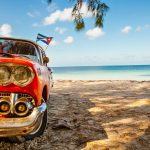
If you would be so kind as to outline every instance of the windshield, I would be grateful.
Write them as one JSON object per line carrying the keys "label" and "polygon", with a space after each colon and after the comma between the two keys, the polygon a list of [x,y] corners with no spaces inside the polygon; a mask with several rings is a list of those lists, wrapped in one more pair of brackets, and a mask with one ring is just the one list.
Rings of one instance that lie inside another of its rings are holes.
{"label": "windshield", "polygon": [[36,54],[36,50],[35,46],[31,43],[29,42],[21,41],[12,39],[8,40],[10,39],[0,39],[0,53],[5,53],[14,54],[18,56],[25,57],[31,59],[35,61],[37,60]]}

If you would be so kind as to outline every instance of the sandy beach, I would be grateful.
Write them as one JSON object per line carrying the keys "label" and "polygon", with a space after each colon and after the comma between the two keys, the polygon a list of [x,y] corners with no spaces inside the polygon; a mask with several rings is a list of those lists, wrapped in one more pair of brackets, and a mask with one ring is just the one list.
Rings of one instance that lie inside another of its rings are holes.
{"label": "sandy beach", "polygon": [[136,150],[150,150],[150,81],[110,81],[112,80],[104,81],[84,81],[60,80],[55,82],[54,88],[52,90],[48,108],[48,126],[43,136],[36,138],[32,141],[28,141],[24,143],[20,144],[12,144],[4,142],[0,142],[0,150],[69,150]]}

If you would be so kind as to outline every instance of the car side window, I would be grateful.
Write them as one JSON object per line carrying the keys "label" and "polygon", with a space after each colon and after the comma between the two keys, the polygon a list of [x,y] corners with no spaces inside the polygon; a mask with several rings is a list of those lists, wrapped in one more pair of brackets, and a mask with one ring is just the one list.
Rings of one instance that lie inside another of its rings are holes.
{"label": "car side window", "polygon": [[40,51],[36,48],[36,55],[39,63],[43,64],[43,61],[41,57]]}
{"label": "car side window", "polygon": [[44,64],[43,58],[47,56],[46,55],[44,51],[40,46],[39,49],[41,56],[42,61],[45,66],[47,64]]}
{"label": "car side window", "polygon": [[44,59],[46,56],[45,52],[40,46],[39,49],[41,54],[42,62],[43,60],[43,65],[48,66],[46,65],[48,64],[44,63]]}

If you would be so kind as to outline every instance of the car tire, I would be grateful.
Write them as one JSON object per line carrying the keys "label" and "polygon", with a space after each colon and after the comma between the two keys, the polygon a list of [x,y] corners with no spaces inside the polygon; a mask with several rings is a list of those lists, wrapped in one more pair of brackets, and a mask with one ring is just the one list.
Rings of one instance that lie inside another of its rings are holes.
{"label": "car tire", "polygon": [[46,109],[43,115],[43,116],[39,129],[33,134],[29,134],[24,136],[25,139],[27,140],[31,140],[35,138],[35,137],[39,137],[39,136],[43,135],[44,132],[47,126],[47,118],[48,120],[47,113],[47,109]]}
{"label": "car tire", "polygon": [[22,136],[9,137],[8,140],[10,143],[22,143],[26,141],[34,139],[35,137],[39,137],[39,136],[43,135],[44,132],[47,126],[47,118],[48,120],[47,113],[47,109],[46,109],[43,115],[43,119],[42,117],[41,123],[38,130],[33,134],[30,134]]}

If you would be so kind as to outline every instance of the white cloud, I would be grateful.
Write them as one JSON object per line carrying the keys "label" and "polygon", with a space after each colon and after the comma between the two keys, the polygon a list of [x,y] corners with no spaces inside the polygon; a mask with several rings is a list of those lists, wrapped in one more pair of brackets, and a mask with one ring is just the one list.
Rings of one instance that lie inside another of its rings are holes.
{"label": "white cloud", "polygon": [[51,13],[58,9],[57,4],[53,2],[49,5],[48,4],[47,10],[50,14]]}
{"label": "white cloud", "polygon": [[105,35],[105,31],[104,33],[101,28],[96,27],[96,28],[88,30],[86,33],[86,35],[87,35],[89,39],[93,39],[104,36]]}
{"label": "white cloud", "polygon": [[140,26],[138,26],[135,30],[135,31],[140,32],[142,31],[142,27]]}
{"label": "white cloud", "polygon": [[131,31],[132,27],[130,26],[126,26],[120,31],[123,33],[129,33]]}
{"label": "white cloud", "polygon": [[58,45],[58,42],[54,40],[52,40],[50,44],[50,46],[54,46]]}
{"label": "white cloud", "polygon": [[136,32],[140,32],[145,30],[149,30],[150,29],[150,25],[148,24],[147,24],[143,26],[138,26],[135,30]]}
{"label": "white cloud", "polygon": [[30,12],[27,12],[27,15],[30,17],[34,17],[34,14]]}
{"label": "white cloud", "polygon": [[65,8],[61,13],[60,18],[58,18],[62,21],[68,21],[66,20],[71,21],[72,19],[72,8]]}
{"label": "white cloud", "polygon": [[73,43],[74,42],[74,38],[72,36],[68,36],[64,41],[64,43],[69,44]]}
{"label": "white cloud", "polygon": [[56,27],[55,30],[57,32],[60,34],[63,34],[67,29],[66,28]]}
{"label": "white cloud", "polygon": [[86,3],[83,3],[81,10],[81,14],[83,15],[83,19],[84,18],[92,17],[93,16],[92,12],[88,11],[88,7]]}
{"label": "white cloud", "polygon": [[0,36],[4,36],[9,37],[11,36],[12,29],[11,25],[7,24],[4,24],[0,26]]}
{"label": "white cloud", "polygon": [[[65,9],[61,11],[62,10],[56,10],[56,11],[52,13],[48,16],[44,18],[43,25],[50,25],[56,23],[58,21],[72,21],[73,19],[72,14],[72,10],[73,8],[71,7],[69,8],[65,8]],[[85,2],[82,6],[81,11],[82,16],[83,14],[83,18],[91,17],[92,15],[93,14],[89,12],[87,6]]]}
{"label": "white cloud", "polygon": [[32,12],[27,12],[27,14],[28,16],[33,18],[41,15],[39,11],[35,10]]}
{"label": "white cloud", "polygon": [[46,25],[54,24],[59,18],[60,12],[58,9],[57,11],[56,11],[49,16],[47,17],[45,17],[43,24]]}
{"label": "white cloud", "polygon": [[150,25],[148,24],[147,24],[142,28],[146,29],[150,29]]}

